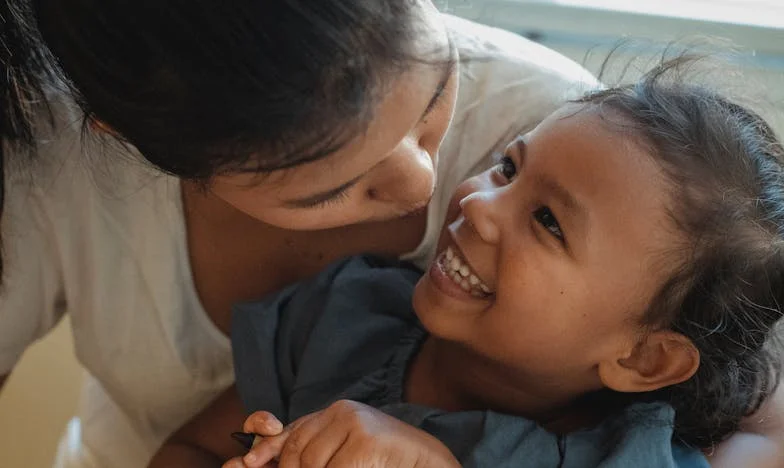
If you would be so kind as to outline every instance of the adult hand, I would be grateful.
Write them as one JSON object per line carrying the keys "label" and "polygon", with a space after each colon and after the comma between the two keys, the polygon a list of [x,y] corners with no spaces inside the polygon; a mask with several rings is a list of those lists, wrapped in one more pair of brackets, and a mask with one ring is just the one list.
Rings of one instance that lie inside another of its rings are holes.
{"label": "adult hand", "polygon": [[757,412],[742,423],[739,432],[735,434],[718,446],[716,450],[707,455],[711,466],[715,468],[734,468],[740,466],[751,468],[784,468],[784,379],[779,384],[777,390],[762,406]]}
{"label": "adult hand", "polygon": [[271,414],[264,412],[254,413],[246,421],[242,430],[268,436],[258,438],[256,443],[243,458],[235,458],[225,464],[223,468],[267,468],[276,466],[280,468],[319,467],[345,467],[444,468],[461,466],[452,454],[439,440],[427,433],[402,422],[378,410],[357,402],[342,400],[321,411],[304,416],[291,424],[278,434],[271,435],[275,428],[270,421]]}

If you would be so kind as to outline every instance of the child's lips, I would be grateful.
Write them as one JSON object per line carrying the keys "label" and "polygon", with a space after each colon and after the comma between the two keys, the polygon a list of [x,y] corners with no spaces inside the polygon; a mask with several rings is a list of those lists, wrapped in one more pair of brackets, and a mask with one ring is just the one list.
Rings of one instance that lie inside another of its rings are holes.
{"label": "child's lips", "polygon": [[458,247],[450,245],[438,256],[435,263],[443,277],[465,293],[474,298],[481,299],[485,299],[493,295],[492,291],[480,277],[476,273],[460,251]]}

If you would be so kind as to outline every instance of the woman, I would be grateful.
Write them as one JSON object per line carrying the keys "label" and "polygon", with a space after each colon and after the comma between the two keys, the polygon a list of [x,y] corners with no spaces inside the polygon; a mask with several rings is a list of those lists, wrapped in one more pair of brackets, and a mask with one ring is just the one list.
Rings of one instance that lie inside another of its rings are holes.
{"label": "woman", "polygon": [[[6,271],[0,318],[0,376],[8,373],[26,345],[49,330],[65,312],[70,313],[77,356],[89,372],[79,412],[60,445],[58,467],[142,466],[169,433],[191,417],[233,381],[228,338],[230,304],[264,295],[316,272],[336,257],[367,251],[398,255],[424,264],[431,251],[450,194],[459,182],[488,163],[495,146],[517,131],[529,129],[565,99],[594,84],[590,76],[568,60],[513,35],[440,15],[429,1],[335,0],[301,1],[153,1],[38,0],[29,11],[21,7],[22,26],[34,24],[86,118],[83,137],[77,107],[50,93],[52,130],[39,107],[36,127],[5,135],[22,142],[35,131],[37,163],[30,171],[7,167],[3,235]],[[45,59],[20,53],[17,46],[10,62],[15,73]],[[4,159],[10,163],[26,152],[24,147],[7,145]],[[18,92],[19,79],[5,88]]]}

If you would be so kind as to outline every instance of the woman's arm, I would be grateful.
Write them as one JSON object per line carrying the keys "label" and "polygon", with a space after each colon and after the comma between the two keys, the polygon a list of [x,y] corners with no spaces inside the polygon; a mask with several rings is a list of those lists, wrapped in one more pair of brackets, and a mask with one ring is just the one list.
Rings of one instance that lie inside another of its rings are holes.
{"label": "woman's arm", "polygon": [[147,468],[211,468],[220,467],[223,462],[233,457],[239,456],[244,453],[242,447],[230,437],[230,433],[241,430],[245,415],[235,387],[231,386],[205,409],[172,435],[157,452]]}
{"label": "woman's arm", "polygon": [[707,456],[713,468],[734,468],[742,466],[752,468],[784,468],[784,381],[779,384],[776,392],[771,396],[755,414],[744,421],[739,432],[717,447],[716,451]]}

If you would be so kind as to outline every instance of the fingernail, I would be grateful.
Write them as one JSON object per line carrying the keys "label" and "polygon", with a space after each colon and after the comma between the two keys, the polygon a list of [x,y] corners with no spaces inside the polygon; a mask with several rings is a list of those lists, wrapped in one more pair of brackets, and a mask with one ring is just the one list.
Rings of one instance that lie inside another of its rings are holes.
{"label": "fingernail", "polygon": [[246,464],[251,464],[255,462],[256,460],[256,455],[253,453],[249,453],[243,457],[243,461],[244,460]]}
{"label": "fingernail", "polygon": [[265,422],[265,425],[266,429],[272,432],[279,432],[283,430],[283,425],[279,420],[275,419],[270,419]]}

